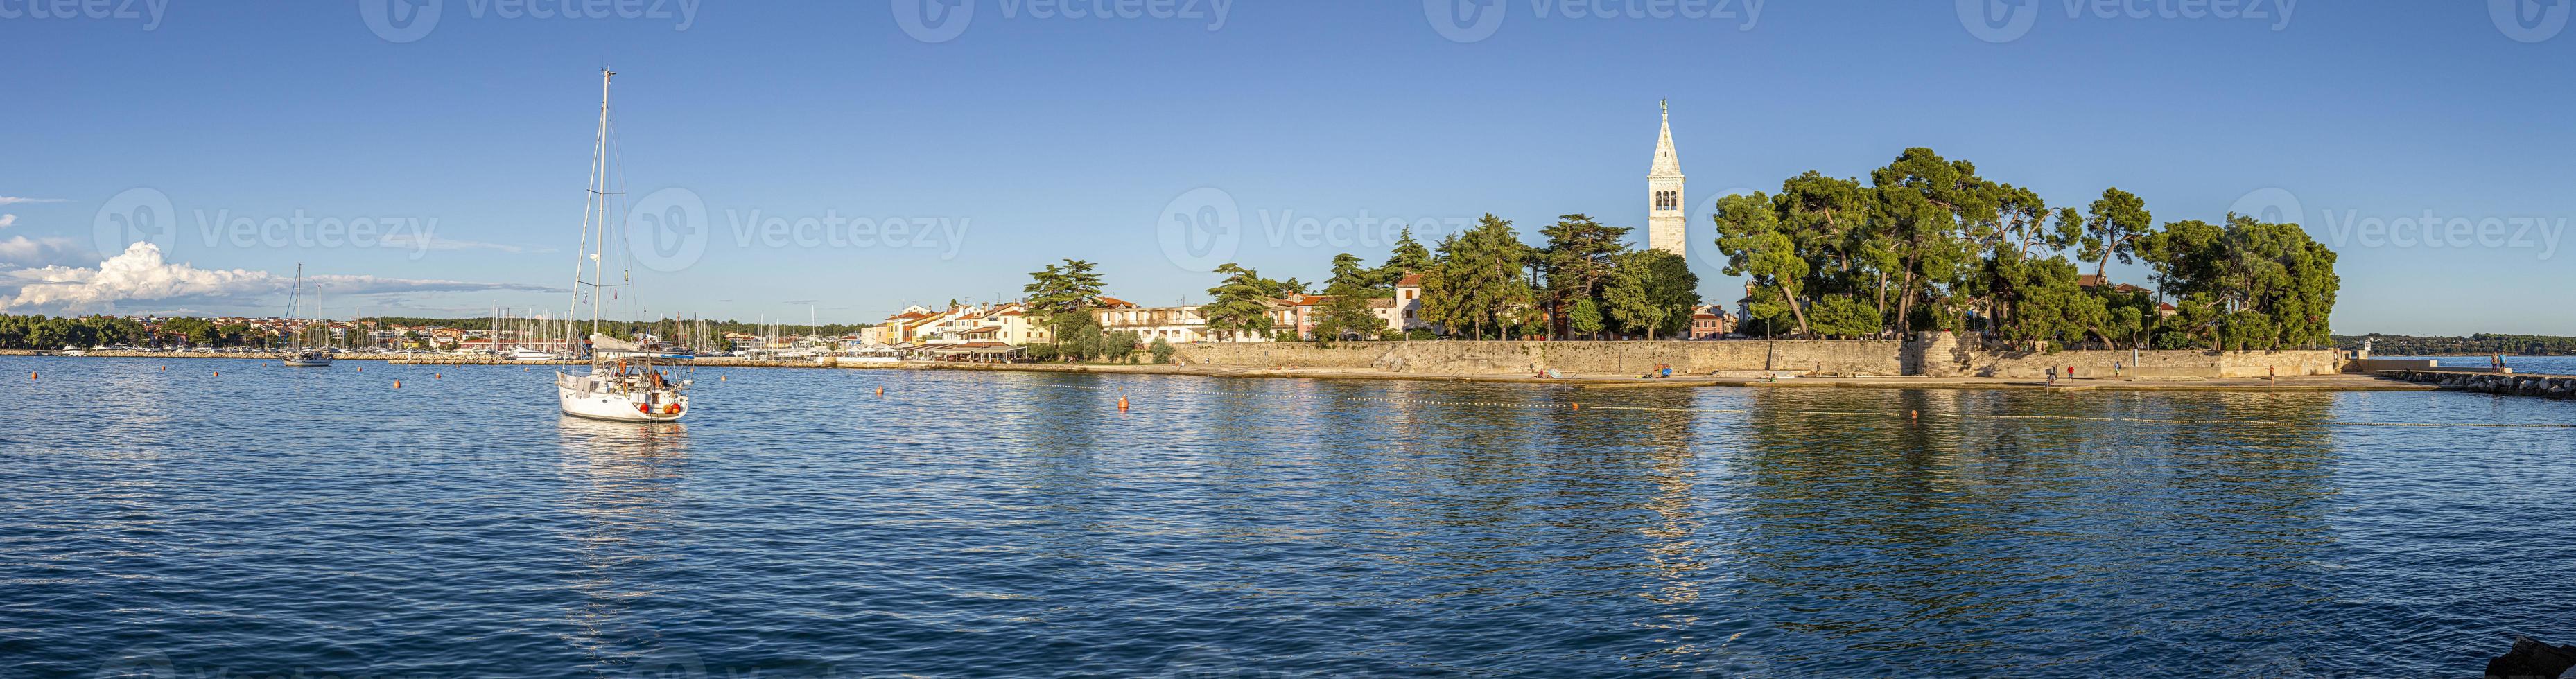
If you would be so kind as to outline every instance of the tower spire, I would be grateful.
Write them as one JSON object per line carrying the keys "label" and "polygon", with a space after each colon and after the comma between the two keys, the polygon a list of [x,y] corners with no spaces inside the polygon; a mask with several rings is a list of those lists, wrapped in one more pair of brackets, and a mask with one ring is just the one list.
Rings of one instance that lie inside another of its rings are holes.
{"label": "tower spire", "polygon": [[1662,118],[1658,141],[1648,176],[1650,203],[1648,226],[1648,246],[1682,256],[1686,250],[1686,221],[1684,179],[1671,131],[1668,99],[1658,103]]}
{"label": "tower spire", "polygon": [[1667,100],[1661,104],[1663,109],[1660,134],[1649,177],[1678,177],[1682,175],[1677,152],[1672,137],[1669,119],[1669,105]]}

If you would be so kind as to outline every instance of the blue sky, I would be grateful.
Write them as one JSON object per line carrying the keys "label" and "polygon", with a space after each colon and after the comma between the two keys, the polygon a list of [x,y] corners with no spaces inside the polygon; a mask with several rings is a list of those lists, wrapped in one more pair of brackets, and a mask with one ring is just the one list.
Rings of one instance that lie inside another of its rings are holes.
{"label": "blue sky", "polygon": [[[330,314],[478,315],[491,304],[561,309],[574,264],[601,65],[613,66],[626,200],[692,222],[639,261],[636,293],[651,312],[868,321],[905,304],[1014,296],[1030,271],[1066,256],[1099,262],[1114,295],[1148,304],[1205,300],[1208,259],[1238,260],[1271,276],[1321,280],[1335,252],[1383,257],[1382,237],[1345,228],[1300,234],[1297,220],[1374,219],[1453,227],[1490,211],[1534,231],[1566,212],[1642,227],[1658,99],[1669,99],[1693,207],[1693,256],[1711,300],[1740,296],[1709,247],[1704,206],[1727,189],[1770,189],[1805,169],[1856,177],[1922,145],[2063,204],[2083,205],[2109,185],[2141,194],[2159,221],[2220,218],[2236,205],[2284,207],[2342,256],[2337,332],[2575,334],[2576,242],[2553,248],[2575,210],[2576,127],[2565,122],[2576,63],[2569,4],[2411,3],[1980,3],[2003,20],[1989,25],[1950,2],[1851,3],[1490,0],[1255,2],[1079,0],[1072,9],[1017,0],[935,0],[925,20],[905,3],[576,3],[503,0],[362,0],[356,3],[109,3],[102,15],[61,16],[51,1],[0,0],[0,57],[15,65],[0,114],[8,161],[0,164],[0,286],[51,276],[43,295],[0,289],[12,312],[90,309],[275,313],[280,279],[300,263],[328,280]],[[161,262],[121,255],[135,208],[162,214]],[[1166,214],[1215,215],[1240,241],[1187,241]],[[765,237],[760,218],[865,220]],[[301,218],[315,224],[234,234],[226,225]],[[374,237],[320,234],[321,225],[365,220]],[[2428,213],[2451,232],[2416,235]]]}

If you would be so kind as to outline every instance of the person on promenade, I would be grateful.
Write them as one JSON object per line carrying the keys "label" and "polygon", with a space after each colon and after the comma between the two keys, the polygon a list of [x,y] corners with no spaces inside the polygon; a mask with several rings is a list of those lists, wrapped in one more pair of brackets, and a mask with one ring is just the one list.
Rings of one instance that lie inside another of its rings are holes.
{"label": "person on promenade", "polygon": [[2056,384],[2058,376],[2058,366],[2051,365],[2047,369],[2047,373],[2046,386],[2052,387]]}

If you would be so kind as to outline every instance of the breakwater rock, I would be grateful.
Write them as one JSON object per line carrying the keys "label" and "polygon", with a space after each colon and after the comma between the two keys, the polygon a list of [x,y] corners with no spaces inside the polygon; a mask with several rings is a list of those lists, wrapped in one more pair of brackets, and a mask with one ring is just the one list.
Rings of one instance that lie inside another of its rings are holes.
{"label": "breakwater rock", "polygon": [[2517,637],[2508,653],[2491,660],[2485,670],[2485,676],[2494,679],[2558,679],[2572,666],[2576,666],[2576,648],[2556,646],[2527,637]]}
{"label": "breakwater rock", "polygon": [[2468,392],[2518,396],[2542,397],[2562,400],[2576,398],[2576,377],[2433,371],[2410,371],[2401,372],[2402,378],[2412,382],[2436,384],[2445,388],[2453,388]]}

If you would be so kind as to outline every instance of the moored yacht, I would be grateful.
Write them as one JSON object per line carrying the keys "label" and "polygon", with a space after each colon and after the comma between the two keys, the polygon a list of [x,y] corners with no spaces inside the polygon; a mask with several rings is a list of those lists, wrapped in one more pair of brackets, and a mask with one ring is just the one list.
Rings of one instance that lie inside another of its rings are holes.
{"label": "moored yacht", "polygon": [[683,392],[691,384],[689,380],[671,380],[660,368],[673,362],[689,360],[690,356],[649,352],[634,344],[594,333],[589,339],[594,358],[588,374],[557,373],[559,401],[563,414],[611,421],[657,422],[677,420],[687,412],[689,399]]}
{"label": "moored yacht", "polygon": [[590,308],[590,330],[580,348],[590,365],[586,374],[557,371],[556,382],[560,412],[570,416],[622,422],[674,422],[689,412],[689,399],[684,393],[691,381],[670,378],[661,368],[674,362],[689,360],[688,355],[663,353],[600,332],[601,314],[612,289],[631,285],[631,272],[625,272],[614,285],[607,282],[604,270],[608,266],[606,240],[610,238],[608,200],[617,193],[612,191],[609,162],[612,133],[609,103],[609,84],[614,72],[602,69],[602,103],[585,215],[570,318],[577,319],[585,302]]}

